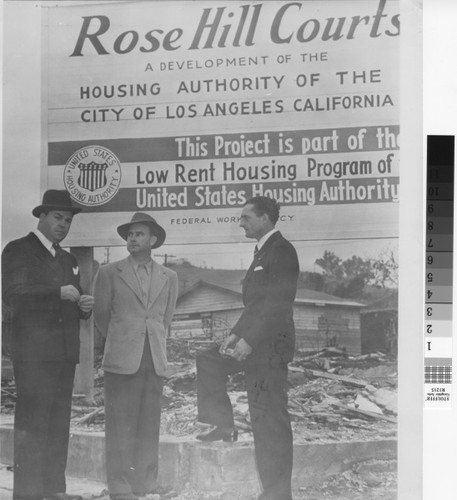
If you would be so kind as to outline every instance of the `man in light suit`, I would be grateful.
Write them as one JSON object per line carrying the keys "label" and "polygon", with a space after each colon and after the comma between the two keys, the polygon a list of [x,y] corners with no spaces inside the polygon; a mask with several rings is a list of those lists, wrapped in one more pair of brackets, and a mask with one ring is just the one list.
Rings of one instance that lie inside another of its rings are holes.
{"label": "man in light suit", "polygon": [[196,437],[202,441],[236,441],[232,406],[226,390],[228,375],[243,371],[245,372],[249,408],[254,439],[257,468],[263,491],[259,498],[263,500],[292,500],[291,481],[293,454],[293,441],[290,420],[287,408],[287,365],[293,358],[295,339],[293,308],[299,272],[299,265],[295,248],[274,228],[279,216],[279,206],[275,200],[258,196],[247,201],[242,211],[240,225],[245,231],[246,237],[257,239],[254,259],[243,282],[243,300],[245,308],[230,334],[221,347],[204,351],[197,356],[197,376],[198,420],[216,427]]}
{"label": "man in light suit", "polygon": [[139,212],[134,214],[130,222],[120,225],[116,230],[126,242],[130,256],[123,260],[101,267],[96,281],[94,317],[98,328],[106,340],[102,367],[105,372],[105,418],[107,482],[111,500],[133,500],[151,493],[159,494],[166,498],[169,491],[157,483],[160,419],[161,408],[160,403],[167,366],[166,337],[174,312],[178,291],[177,273],[152,261],[151,250],[162,245],[166,236],[164,229],[148,214]]}
{"label": "man in light suit", "polygon": [[65,476],[69,436],[73,384],[76,365],[79,361],[80,339],[80,319],[88,319],[93,305],[93,297],[83,294],[80,284],[79,269],[75,257],[61,248],[59,244],[67,235],[74,215],[82,210],[72,206],[70,195],[64,190],[49,190],[44,193],[42,203],[31,211],[39,220],[36,231],[9,243],[2,253],[2,290],[4,303],[12,313],[12,354],[17,396],[14,429],[14,477],[13,500],[80,500],[81,496],[67,494]]}

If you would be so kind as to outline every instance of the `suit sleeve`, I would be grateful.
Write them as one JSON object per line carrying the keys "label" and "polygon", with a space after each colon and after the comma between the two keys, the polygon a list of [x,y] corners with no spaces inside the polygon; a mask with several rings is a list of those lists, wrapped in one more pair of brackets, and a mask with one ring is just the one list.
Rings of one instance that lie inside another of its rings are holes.
{"label": "suit sleeve", "polygon": [[167,305],[164,317],[164,322],[165,328],[167,331],[172,321],[173,315],[175,310],[178,293],[178,278],[176,273],[172,273],[174,274],[170,277],[170,286],[168,298]]}
{"label": "suit sleeve", "polygon": [[105,267],[100,267],[95,280],[94,295],[94,310],[93,308],[94,321],[102,336],[106,338],[110,319],[110,313],[112,297],[112,290],[111,281],[109,277],[108,269]]}
{"label": "suit sleeve", "polygon": [[254,350],[262,343],[273,341],[277,335],[293,324],[293,304],[295,299],[299,269],[297,254],[293,246],[289,244],[283,244],[272,248],[270,252],[268,266],[264,284],[261,288],[261,297],[248,302],[239,320],[231,332],[244,339]]}

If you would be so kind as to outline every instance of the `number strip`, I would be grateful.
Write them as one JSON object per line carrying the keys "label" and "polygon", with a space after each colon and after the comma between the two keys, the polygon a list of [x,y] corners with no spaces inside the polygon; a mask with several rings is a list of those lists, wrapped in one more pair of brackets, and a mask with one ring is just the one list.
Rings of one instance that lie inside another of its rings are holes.
{"label": "number strip", "polygon": [[451,407],[452,373],[453,268],[453,231],[454,209],[454,136],[427,136],[427,183],[425,257],[425,297],[424,320],[424,407]]}

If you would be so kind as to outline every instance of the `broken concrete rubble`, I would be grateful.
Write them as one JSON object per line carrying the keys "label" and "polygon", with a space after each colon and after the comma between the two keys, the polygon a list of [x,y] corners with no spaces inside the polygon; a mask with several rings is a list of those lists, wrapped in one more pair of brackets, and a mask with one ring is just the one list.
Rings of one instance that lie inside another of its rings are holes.
{"label": "broken concrete rubble", "polygon": [[[380,353],[355,357],[348,356],[340,350],[333,348],[305,354],[299,352],[289,369],[289,407],[294,433],[294,439],[298,442],[326,442],[356,439],[373,439],[396,436],[397,395],[396,390],[396,362]],[[169,373],[164,387],[161,433],[180,437],[193,436],[201,431],[202,425],[197,422],[195,347],[177,347],[174,340]],[[95,371],[95,396],[93,401],[87,401],[81,396],[75,395],[72,411],[72,427],[88,430],[104,430],[103,389],[103,372],[98,365]],[[235,421],[240,433],[240,440],[252,440],[248,403],[242,375],[236,375],[229,380],[228,388],[234,411]],[[14,385],[11,381],[2,388],[2,412],[10,413],[14,411]]]}

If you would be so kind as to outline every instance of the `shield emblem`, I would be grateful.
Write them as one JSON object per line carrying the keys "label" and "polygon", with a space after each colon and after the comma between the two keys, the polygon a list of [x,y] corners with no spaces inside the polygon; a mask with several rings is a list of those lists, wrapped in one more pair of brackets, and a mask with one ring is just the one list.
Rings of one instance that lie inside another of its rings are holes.
{"label": "shield emblem", "polygon": [[106,171],[108,167],[107,163],[100,164],[93,161],[87,164],[81,163],[78,166],[80,173],[77,181],[79,186],[84,189],[88,190],[92,192],[102,188],[107,184]]}

